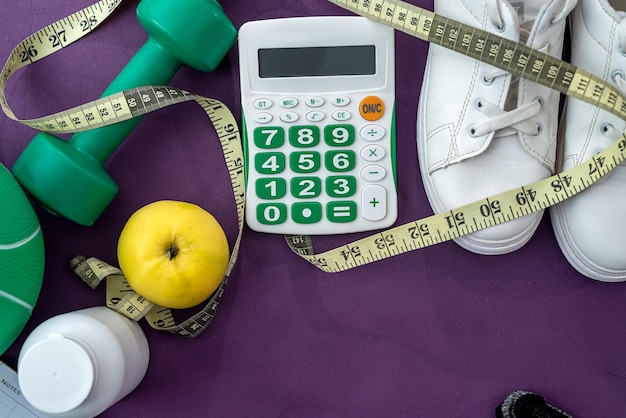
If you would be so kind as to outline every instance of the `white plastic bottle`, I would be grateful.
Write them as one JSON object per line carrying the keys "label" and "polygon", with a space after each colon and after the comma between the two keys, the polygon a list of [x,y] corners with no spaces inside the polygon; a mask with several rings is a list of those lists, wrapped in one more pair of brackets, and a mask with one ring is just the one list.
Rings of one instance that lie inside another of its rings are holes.
{"label": "white plastic bottle", "polygon": [[18,378],[20,387],[27,400],[36,408],[52,417],[75,418],[93,417],[99,414],[134,390],[142,380],[147,370],[149,359],[149,348],[145,335],[137,323],[105,307],[100,306],[59,315],[43,322],[28,336],[21,350],[18,361]]}

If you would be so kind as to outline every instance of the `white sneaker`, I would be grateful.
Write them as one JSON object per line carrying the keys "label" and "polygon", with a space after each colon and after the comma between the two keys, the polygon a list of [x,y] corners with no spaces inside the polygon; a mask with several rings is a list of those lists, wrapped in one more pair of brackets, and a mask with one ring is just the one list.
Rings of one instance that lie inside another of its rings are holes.
{"label": "white sneaker", "polygon": [[[585,276],[602,281],[614,282],[626,280],[626,164],[621,164],[606,179],[549,210],[559,246],[570,264]],[[626,5],[622,0],[622,13],[611,6],[618,1],[596,0],[580,0],[572,16],[572,38],[571,63],[608,81],[626,95]],[[626,123],[610,113],[576,99],[568,98],[558,155],[558,170],[566,170],[592,157],[619,137],[626,129]]]}
{"label": "white sneaker", "polygon": [[[553,173],[556,150],[559,93],[524,79],[513,79],[511,74],[431,43],[419,102],[417,135],[420,170],[431,207],[437,214],[480,199],[548,177]],[[578,0],[529,0],[514,2],[503,0],[434,0],[434,12],[525,44],[554,56],[561,58],[566,18]],[[542,217],[542,213],[535,213],[455,239],[458,244],[471,251],[482,254],[504,254],[522,247],[532,236]]]}

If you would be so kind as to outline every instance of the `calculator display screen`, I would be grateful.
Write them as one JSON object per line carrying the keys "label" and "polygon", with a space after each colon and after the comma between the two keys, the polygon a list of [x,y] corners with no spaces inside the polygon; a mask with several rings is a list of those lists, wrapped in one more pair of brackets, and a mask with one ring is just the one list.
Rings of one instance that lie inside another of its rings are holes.
{"label": "calculator display screen", "polygon": [[259,78],[301,77],[332,76],[371,75],[376,74],[376,53],[374,44],[357,46],[307,47],[258,49]]}

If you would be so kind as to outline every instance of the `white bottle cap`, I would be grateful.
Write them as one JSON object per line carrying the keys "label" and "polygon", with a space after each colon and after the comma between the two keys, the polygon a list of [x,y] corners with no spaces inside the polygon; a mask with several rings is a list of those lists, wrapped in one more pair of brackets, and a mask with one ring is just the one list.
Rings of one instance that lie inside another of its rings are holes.
{"label": "white bottle cap", "polygon": [[47,413],[61,413],[71,411],[83,403],[87,398],[94,384],[96,372],[92,358],[83,345],[58,333],[53,333],[46,339],[35,343],[24,355],[18,376],[20,386],[24,392],[28,393],[28,400],[36,408]]}

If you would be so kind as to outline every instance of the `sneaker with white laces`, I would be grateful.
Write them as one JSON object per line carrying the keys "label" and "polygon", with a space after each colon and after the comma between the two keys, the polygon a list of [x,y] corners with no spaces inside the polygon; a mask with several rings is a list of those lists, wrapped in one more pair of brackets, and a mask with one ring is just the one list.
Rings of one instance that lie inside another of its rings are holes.
{"label": "sneaker with white laces", "polygon": [[[418,151],[421,174],[430,204],[435,213],[440,213],[550,176],[554,169],[560,93],[528,80],[515,78],[509,73],[442,47],[430,44],[418,109]],[[562,52],[566,19],[578,0],[529,0],[514,2],[503,0],[435,0],[433,12],[518,42],[559,58]],[[542,217],[542,212],[537,212],[454,239],[458,244],[475,253],[491,255],[507,253],[519,249],[531,238]]]}
{"label": "sneaker with white laces", "polygon": [[[605,178],[579,194],[551,208],[550,213],[554,231],[561,250],[572,266],[587,277],[606,282],[626,281],[626,164],[623,163]],[[612,0],[581,0],[572,15],[571,26],[571,63],[604,79],[626,95],[626,2]],[[566,170],[580,164],[604,149],[626,131],[626,122],[608,112],[574,98],[568,98],[564,118],[562,123],[557,165],[558,170]],[[621,12],[615,9],[621,3]]]}

